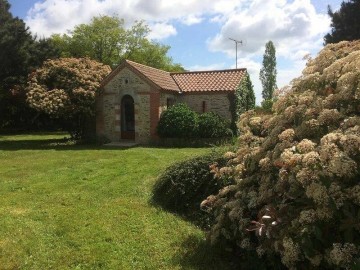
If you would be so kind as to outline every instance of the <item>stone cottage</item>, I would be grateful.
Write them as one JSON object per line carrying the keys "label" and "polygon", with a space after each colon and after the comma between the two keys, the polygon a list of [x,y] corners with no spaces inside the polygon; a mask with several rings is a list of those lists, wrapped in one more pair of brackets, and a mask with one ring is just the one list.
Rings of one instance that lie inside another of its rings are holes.
{"label": "stone cottage", "polygon": [[156,127],[162,112],[175,103],[185,103],[193,110],[200,113],[205,112],[215,112],[227,119],[232,120],[231,107],[235,98],[234,93],[240,82],[246,73],[246,69],[238,69],[171,73],[127,60],[125,60],[101,83],[102,90],[96,101],[96,131],[98,136],[104,136],[114,142],[125,140],[133,140],[138,143],[146,144],[157,138]]}

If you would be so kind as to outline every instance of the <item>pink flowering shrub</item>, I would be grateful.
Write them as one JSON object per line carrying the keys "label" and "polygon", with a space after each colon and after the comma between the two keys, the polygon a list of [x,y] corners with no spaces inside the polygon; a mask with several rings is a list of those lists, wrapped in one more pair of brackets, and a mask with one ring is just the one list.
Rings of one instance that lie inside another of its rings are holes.
{"label": "pink flowering shrub", "polygon": [[274,257],[279,258],[284,266],[291,269],[359,269],[360,239],[360,41],[327,45],[315,59],[310,59],[301,77],[293,81],[292,87],[273,104],[273,115],[258,115],[252,110],[242,115],[238,124],[241,132],[238,151],[229,155],[227,167],[212,167],[213,173],[218,177],[232,177],[237,184],[223,188],[217,195],[207,199],[202,204],[217,217],[210,233],[211,241],[225,240],[237,246],[241,254],[248,252],[270,262]]}
{"label": "pink flowering shrub", "polygon": [[[100,83],[111,71],[110,67],[86,58],[79,59],[73,58],[62,58],[58,59],[45,61],[42,67],[30,74],[27,87],[27,102],[29,106],[41,112],[43,112],[55,118],[60,118],[69,123],[81,123],[85,116],[93,116],[95,112],[94,108],[95,100],[95,96],[100,87]],[[80,132],[81,127],[72,125],[73,132]]]}

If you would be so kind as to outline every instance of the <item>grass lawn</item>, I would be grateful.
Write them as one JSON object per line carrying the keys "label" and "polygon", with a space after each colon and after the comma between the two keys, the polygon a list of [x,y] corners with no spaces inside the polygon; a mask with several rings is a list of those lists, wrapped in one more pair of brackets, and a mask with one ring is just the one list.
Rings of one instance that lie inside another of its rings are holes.
{"label": "grass lawn", "polygon": [[95,146],[66,146],[58,143],[65,134],[39,134],[33,135],[0,136],[0,269],[230,269],[226,255],[208,246],[203,232],[191,224],[150,204],[151,190],[158,174],[170,164],[211,150],[190,148],[171,149],[138,147],[127,149],[118,149]]}

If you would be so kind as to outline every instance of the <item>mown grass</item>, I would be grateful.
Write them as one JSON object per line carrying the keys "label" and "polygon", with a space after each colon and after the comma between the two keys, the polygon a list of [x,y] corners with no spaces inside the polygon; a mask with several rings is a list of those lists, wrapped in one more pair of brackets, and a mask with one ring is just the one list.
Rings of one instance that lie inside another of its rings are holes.
{"label": "mown grass", "polygon": [[232,269],[225,254],[209,246],[205,241],[204,233],[200,229],[176,216],[154,207],[149,203],[152,188],[158,174],[172,163],[197,155],[208,152],[205,148],[188,148],[170,149],[137,147],[128,149],[120,149],[95,146],[84,146],[64,145],[62,139],[64,134],[54,134],[21,135],[13,136],[0,136],[0,269]]}

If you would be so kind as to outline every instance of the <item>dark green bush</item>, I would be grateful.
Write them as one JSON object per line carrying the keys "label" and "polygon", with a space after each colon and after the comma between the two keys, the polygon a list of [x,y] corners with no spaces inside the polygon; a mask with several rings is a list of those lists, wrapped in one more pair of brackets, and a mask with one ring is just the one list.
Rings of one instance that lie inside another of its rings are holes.
{"label": "dark green bush", "polygon": [[232,136],[232,132],[230,128],[230,122],[221,117],[217,114],[212,112],[207,112],[209,113],[204,113],[200,115],[199,116],[199,137],[202,138],[217,138],[230,137]]}
{"label": "dark green bush", "polygon": [[223,138],[232,136],[232,132],[230,128],[230,122],[222,118],[217,113],[210,112],[199,115],[193,111],[185,104],[180,103],[173,106],[164,111],[161,115],[157,128],[158,135],[162,138]]}
{"label": "dark green bush", "polygon": [[157,129],[158,134],[160,137],[171,138],[190,138],[198,136],[198,115],[186,105],[181,103],[173,106],[169,108],[161,114]]}
{"label": "dark green bush", "polygon": [[214,153],[190,159],[173,165],[167,168],[164,173],[160,175],[153,189],[153,202],[158,205],[167,210],[176,213],[193,221],[197,224],[205,227],[210,225],[208,214],[200,210],[200,203],[208,196],[217,193],[219,189],[225,186],[227,183],[214,179],[214,175],[210,171],[209,165],[216,163],[220,166],[226,164],[226,160],[221,153]]}
{"label": "dark green bush", "polygon": [[266,100],[264,100],[261,102],[261,106],[265,111],[270,112],[272,111],[272,108],[274,101],[270,99]]}

